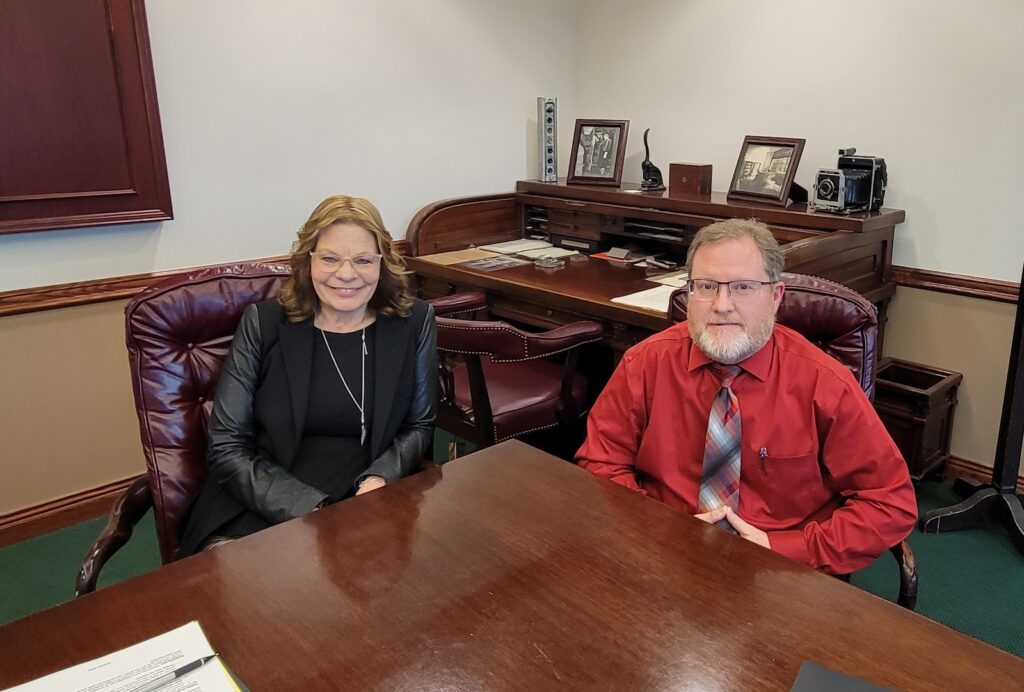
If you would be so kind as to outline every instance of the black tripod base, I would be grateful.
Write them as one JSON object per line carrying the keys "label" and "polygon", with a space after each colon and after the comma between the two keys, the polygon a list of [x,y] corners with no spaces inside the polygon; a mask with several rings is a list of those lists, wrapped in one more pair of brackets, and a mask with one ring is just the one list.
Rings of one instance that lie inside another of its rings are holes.
{"label": "black tripod base", "polygon": [[919,528],[924,533],[938,533],[976,527],[985,522],[990,517],[994,517],[1001,522],[1020,552],[1024,554],[1024,500],[1021,495],[1013,491],[1003,492],[991,485],[973,484],[969,481],[958,479],[954,486],[954,490],[963,496],[973,488],[974,492],[962,502],[955,505],[930,511],[919,521]]}

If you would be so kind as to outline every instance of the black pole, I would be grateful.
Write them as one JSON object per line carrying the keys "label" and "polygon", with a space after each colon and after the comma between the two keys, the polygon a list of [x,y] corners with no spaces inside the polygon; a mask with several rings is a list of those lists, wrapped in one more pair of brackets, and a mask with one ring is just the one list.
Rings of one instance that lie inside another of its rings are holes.
{"label": "black pole", "polygon": [[936,533],[974,527],[993,516],[1001,522],[1020,551],[1024,554],[1024,498],[1016,490],[1024,433],[1024,332],[1024,270],[1022,270],[1005,392],[991,483],[984,484],[958,479],[954,486],[961,495],[969,495],[966,500],[954,506],[931,511],[920,520],[920,529],[926,533]]}

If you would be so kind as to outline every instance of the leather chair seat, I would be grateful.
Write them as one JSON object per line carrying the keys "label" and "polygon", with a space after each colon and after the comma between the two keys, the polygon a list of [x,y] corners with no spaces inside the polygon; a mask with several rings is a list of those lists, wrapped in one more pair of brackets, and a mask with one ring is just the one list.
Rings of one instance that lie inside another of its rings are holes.
{"label": "leather chair seat", "polygon": [[[544,360],[538,360],[525,363],[497,363],[485,358],[482,362],[493,415],[495,441],[498,442],[527,433],[557,426],[559,422],[560,395],[564,369],[560,363]],[[469,415],[473,410],[467,366],[459,363],[453,370],[457,406]],[[576,411],[584,411],[586,407],[587,379],[579,373],[574,373],[572,384],[572,403]]]}
{"label": "leather chair seat", "polygon": [[543,332],[529,332],[506,322],[464,318],[476,316],[487,308],[487,297],[481,292],[466,292],[429,299],[437,316],[437,343],[440,357],[437,426],[455,436],[471,442],[479,449],[507,439],[563,425],[570,436],[577,431],[588,409],[588,382],[585,374],[576,371],[581,346],[601,341],[604,329],[600,322],[578,321]]}

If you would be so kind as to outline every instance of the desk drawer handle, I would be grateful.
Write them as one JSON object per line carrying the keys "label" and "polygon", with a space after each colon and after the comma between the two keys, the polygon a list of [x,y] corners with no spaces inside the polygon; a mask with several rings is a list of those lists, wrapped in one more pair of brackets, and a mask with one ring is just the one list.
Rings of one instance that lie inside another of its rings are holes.
{"label": "desk drawer handle", "polygon": [[553,310],[549,309],[546,309],[545,312],[546,316],[550,317],[553,316]]}
{"label": "desk drawer handle", "polygon": [[585,203],[581,202],[569,201],[565,201],[565,205],[567,206],[580,207],[585,207],[586,205]]}

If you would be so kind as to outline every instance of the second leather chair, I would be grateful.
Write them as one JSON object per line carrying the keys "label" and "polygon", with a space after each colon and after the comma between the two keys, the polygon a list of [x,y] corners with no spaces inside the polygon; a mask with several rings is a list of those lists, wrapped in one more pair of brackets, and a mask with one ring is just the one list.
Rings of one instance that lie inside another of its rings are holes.
{"label": "second leather chair", "polygon": [[[543,333],[529,333],[505,322],[453,318],[453,315],[470,315],[486,308],[486,296],[474,291],[430,300],[437,314],[437,343],[441,358],[437,426],[482,448],[503,440],[563,425],[577,424],[589,408],[587,379],[575,370],[580,346],[600,340],[604,329],[599,323],[588,321],[575,322]],[[562,362],[557,361],[553,356],[562,356]]]}

